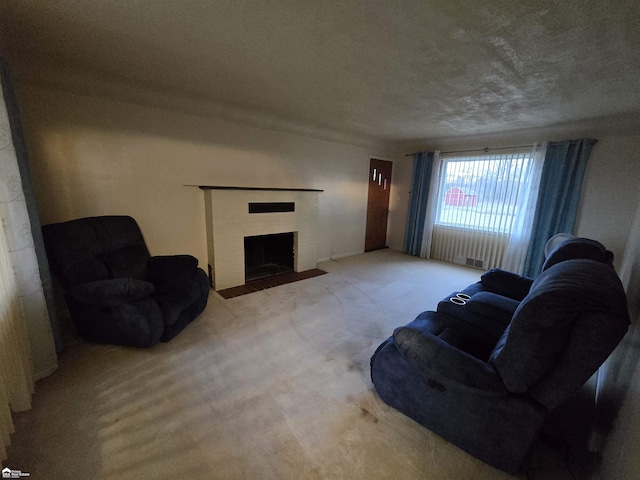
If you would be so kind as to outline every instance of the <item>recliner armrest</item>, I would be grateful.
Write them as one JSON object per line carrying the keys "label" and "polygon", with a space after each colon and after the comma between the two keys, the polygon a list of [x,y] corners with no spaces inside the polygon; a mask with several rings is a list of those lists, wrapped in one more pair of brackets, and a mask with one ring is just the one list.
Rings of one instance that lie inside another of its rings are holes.
{"label": "recliner armrest", "polygon": [[519,275],[515,273],[495,268],[484,273],[481,277],[481,282],[489,291],[520,301],[525,298],[529,291],[533,282],[532,278]]}
{"label": "recliner armrest", "polygon": [[132,278],[118,278],[81,283],[70,288],[69,294],[77,301],[85,303],[107,306],[113,306],[138,301],[154,293],[155,287],[152,283],[145,281]]}
{"label": "recliner armrest", "polygon": [[398,350],[408,362],[415,366],[427,381],[441,382],[444,387],[489,396],[504,396],[508,393],[499,375],[492,366],[452,346],[429,332],[407,326],[395,329],[393,336],[394,342]]}
{"label": "recliner armrest", "polygon": [[185,276],[191,275],[196,271],[198,264],[198,260],[194,257],[190,255],[174,255],[170,256],[154,256],[150,258],[147,264],[147,273],[149,281],[156,283],[161,283],[170,282]]}
{"label": "recliner armrest", "polygon": [[[479,292],[471,297],[466,303],[466,307],[469,311],[488,318],[503,325],[503,329],[509,324],[520,302],[511,298],[501,295],[489,292]],[[497,333],[501,335],[502,331]]]}

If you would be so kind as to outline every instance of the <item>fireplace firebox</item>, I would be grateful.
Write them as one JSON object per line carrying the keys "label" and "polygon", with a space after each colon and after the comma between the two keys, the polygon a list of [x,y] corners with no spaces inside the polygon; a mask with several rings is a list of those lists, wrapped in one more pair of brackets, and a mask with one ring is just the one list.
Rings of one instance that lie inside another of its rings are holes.
{"label": "fireplace firebox", "polygon": [[245,273],[245,281],[253,280],[283,273],[294,271],[294,232],[252,236],[244,237]]}

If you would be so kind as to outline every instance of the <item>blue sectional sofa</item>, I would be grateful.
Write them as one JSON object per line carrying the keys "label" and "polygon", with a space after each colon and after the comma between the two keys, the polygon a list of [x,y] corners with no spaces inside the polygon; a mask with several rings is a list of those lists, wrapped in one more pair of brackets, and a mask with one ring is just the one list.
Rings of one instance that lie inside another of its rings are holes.
{"label": "blue sectional sofa", "polygon": [[522,466],[530,447],[546,418],[584,384],[606,359],[624,336],[630,323],[624,289],[612,265],[613,255],[599,243],[589,239],[573,238],[561,243],[549,254],[540,275],[532,279],[494,268],[483,274],[480,281],[443,299],[434,311],[423,312],[412,322],[395,330],[378,348],[371,359],[371,375],[374,386],[382,400],[470,454],[501,470],[514,473]]}

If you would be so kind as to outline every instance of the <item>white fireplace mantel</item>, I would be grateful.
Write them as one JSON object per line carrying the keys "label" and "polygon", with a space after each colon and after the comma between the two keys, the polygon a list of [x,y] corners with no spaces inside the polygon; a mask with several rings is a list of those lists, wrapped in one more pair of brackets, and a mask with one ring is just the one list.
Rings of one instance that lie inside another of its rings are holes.
{"label": "white fireplace mantel", "polygon": [[[247,187],[199,186],[204,191],[208,254],[208,258],[212,271],[214,290],[221,290],[245,284],[244,237],[292,232],[294,233],[294,271],[299,272],[317,268],[317,221],[319,194],[323,190]],[[249,203],[294,203],[294,211],[262,213],[249,213]]]}

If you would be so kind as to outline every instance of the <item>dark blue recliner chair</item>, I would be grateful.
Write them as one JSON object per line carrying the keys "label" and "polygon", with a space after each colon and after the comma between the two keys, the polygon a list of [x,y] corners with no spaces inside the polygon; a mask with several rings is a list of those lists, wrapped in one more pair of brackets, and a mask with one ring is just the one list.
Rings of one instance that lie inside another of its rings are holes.
{"label": "dark blue recliner chair", "polygon": [[412,322],[395,330],[392,336],[380,345],[371,359],[371,377],[377,391],[382,400],[467,452],[491,465],[508,472],[516,472],[522,465],[532,443],[547,417],[584,384],[606,359],[624,336],[630,323],[624,289],[612,265],[612,254],[597,242],[585,239],[572,239],[562,243],[549,255],[540,276],[531,279],[496,269],[485,273],[479,282],[462,291],[471,297],[463,304],[454,304],[447,298],[440,303],[437,311],[423,312]]}
{"label": "dark blue recliner chair", "polygon": [[59,280],[65,293],[65,299],[77,334],[86,341],[137,347],[150,347],[159,341],[168,341],[174,337],[201,313],[206,306],[210,289],[207,274],[199,268],[197,259],[189,255],[161,256],[151,257],[136,221],[128,216],[103,216],[85,218],[43,226],[42,230],[47,254],[53,275]]}

